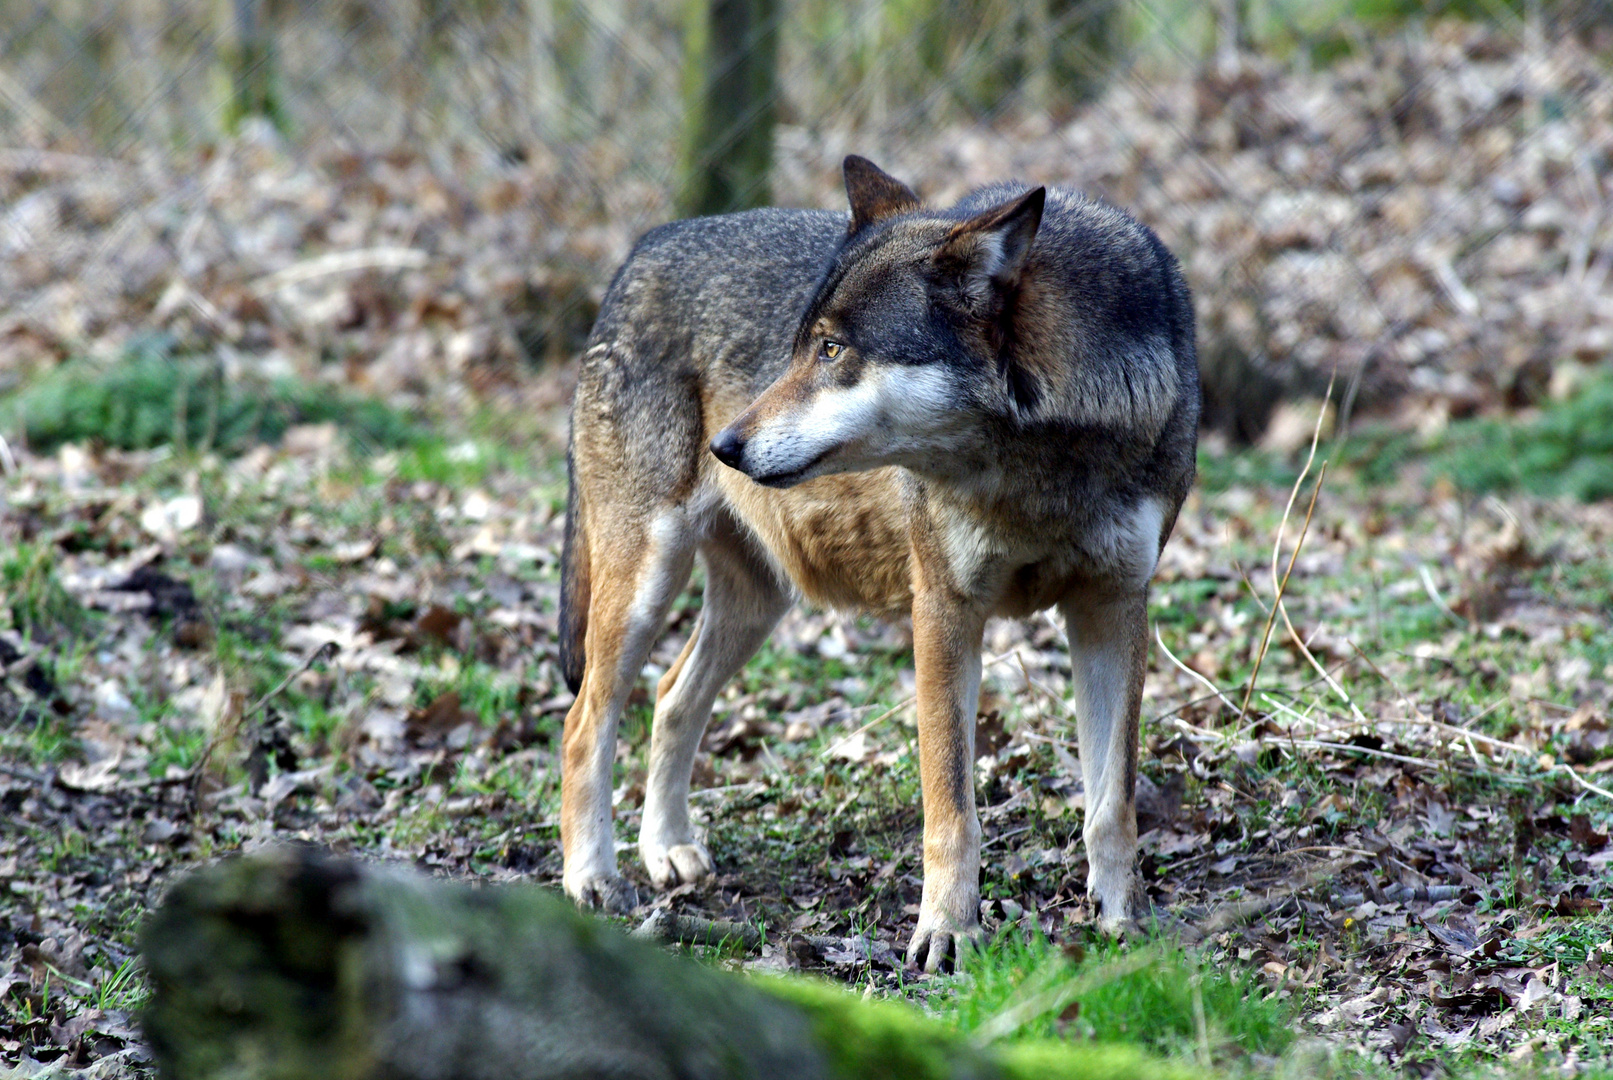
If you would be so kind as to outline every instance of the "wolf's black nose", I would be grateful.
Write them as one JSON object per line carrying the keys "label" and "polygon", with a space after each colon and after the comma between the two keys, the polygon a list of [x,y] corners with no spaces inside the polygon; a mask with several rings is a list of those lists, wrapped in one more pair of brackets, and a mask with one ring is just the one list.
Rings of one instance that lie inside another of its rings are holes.
{"label": "wolf's black nose", "polygon": [[743,439],[730,428],[725,428],[714,437],[710,444],[710,450],[719,461],[732,468],[738,468],[744,449]]}

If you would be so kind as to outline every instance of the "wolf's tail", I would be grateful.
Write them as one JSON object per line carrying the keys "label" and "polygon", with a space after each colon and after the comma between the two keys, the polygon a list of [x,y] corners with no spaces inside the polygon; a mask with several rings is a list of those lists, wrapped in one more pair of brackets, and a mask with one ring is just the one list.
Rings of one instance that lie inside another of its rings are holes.
{"label": "wolf's tail", "polygon": [[561,583],[559,617],[559,658],[565,683],[574,694],[580,691],[586,666],[585,641],[590,600],[590,556],[571,450],[567,450],[568,497],[561,564]]}

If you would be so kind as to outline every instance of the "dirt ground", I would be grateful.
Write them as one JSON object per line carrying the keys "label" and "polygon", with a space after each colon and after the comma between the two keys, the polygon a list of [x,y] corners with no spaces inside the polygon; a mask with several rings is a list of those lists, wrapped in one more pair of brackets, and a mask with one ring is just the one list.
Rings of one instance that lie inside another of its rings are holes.
{"label": "dirt ground", "polygon": [[[148,1076],[133,1016],[144,991],[132,952],[140,919],[178,871],[233,850],[297,838],[446,875],[559,885],[557,737],[569,702],[555,663],[556,577],[564,487],[549,427],[493,416],[455,440],[431,439],[384,453],[354,449],[335,425],[305,427],[235,457],[169,451],[14,450],[0,525],[5,590],[0,635],[0,1057],[19,1075]],[[1613,762],[1612,506],[1462,494],[1411,467],[1389,486],[1342,467],[1331,471],[1303,528],[1314,472],[1284,521],[1294,468],[1250,456],[1211,460],[1167,550],[1155,587],[1140,804],[1144,874],[1161,932],[1261,978],[1293,1007],[1296,1028],[1398,1072],[1437,1076],[1491,1060],[1575,1071],[1606,1067],[1613,1036]],[[651,906],[764,925],[767,943],[748,963],[807,970],[918,1001],[948,982],[900,968],[919,895],[919,817],[909,636],[904,628],[796,610],[720,701],[696,769],[695,805],[719,866],[713,884],[655,896],[634,853],[653,677],[675,656],[699,603],[692,589],[656,654],[619,739],[616,816],[623,868]],[[1040,932],[1063,944],[1088,941],[1079,773],[1060,628],[1048,619],[990,627],[976,779],[985,837],[984,922],[991,933]],[[1274,579],[1293,566],[1268,634]],[[1246,709],[1242,696],[1258,656],[1261,670]]]}

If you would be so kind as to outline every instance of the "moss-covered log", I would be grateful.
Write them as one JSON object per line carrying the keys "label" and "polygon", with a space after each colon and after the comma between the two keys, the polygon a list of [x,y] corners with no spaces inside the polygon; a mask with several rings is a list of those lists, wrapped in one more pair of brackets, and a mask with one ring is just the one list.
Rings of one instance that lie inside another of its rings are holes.
{"label": "moss-covered log", "polygon": [[225,860],[177,882],[148,923],[142,945],[153,990],[144,1025],[164,1077],[246,1080],[385,1078],[392,1080],[525,1080],[529,1078],[768,1078],[1110,1078],[1167,1077],[1181,1073],[1129,1050],[1040,1044],[987,1052],[898,1003],[867,1003],[835,987],[797,979],[740,977],[713,970],[622,934],[536,887],[471,887],[337,858],[310,848],[280,848]]}

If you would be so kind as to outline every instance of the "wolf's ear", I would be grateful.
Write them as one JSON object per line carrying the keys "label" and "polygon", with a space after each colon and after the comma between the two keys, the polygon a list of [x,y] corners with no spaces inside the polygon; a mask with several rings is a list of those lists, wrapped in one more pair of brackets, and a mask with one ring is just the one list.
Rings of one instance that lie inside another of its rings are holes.
{"label": "wolf's ear", "polygon": [[852,217],[851,231],[855,233],[867,225],[889,217],[919,209],[922,203],[916,194],[905,184],[881,170],[871,161],[861,156],[851,155],[844,159],[843,171]]}
{"label": "wolf's ear", "polygon": [[963,292],[972,299],[981,300],[993,289],[1004,289],[1014,284],[1023,268],[1042,219],[1046,195],[1045,187],[1038,187],[1023,195],[994,207],[956,225],[936,255],[937,262],[958,272]]}

